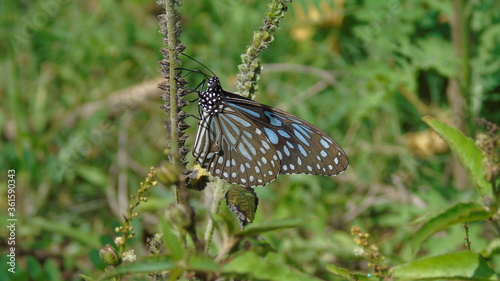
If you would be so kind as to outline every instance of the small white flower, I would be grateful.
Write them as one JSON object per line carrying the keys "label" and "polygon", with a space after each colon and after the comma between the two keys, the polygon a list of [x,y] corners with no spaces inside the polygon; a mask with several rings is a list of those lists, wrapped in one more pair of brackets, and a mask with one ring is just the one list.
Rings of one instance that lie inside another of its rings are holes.
{"label": "small white flower", "polygon": [[116,237],[114,241],[115,245],[119,246],[123,245],[124,242],[123,237],[119,236],[120,237]]}
{"label": "small white flower", "polygon": [[128,250],[130,251],[125,251],[122,255],[122,257],[123,261],[134,262],[136,260],[136,256],[134,252],[134,250]]}
{"label": "small white flower", "polygon": [[356,247],[354,250],[355,257],[356,256],[363,256],[365,252],[365,250],[361,247]]}

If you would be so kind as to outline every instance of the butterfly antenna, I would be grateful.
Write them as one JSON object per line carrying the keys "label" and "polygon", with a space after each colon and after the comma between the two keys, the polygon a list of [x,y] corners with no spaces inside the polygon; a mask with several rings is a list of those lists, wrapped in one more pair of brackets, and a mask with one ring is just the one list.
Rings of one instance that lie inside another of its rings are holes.
{"label": "butterfly antenna", "polygon": [[175,70],[187,71],[188,73],[180,77],[184,78],[186,77],[192,73],[197,73],[202,75],[206,77],[207,79],[211,77],[210,76],[200,70],[197,69],[195,70],[179,67],[175,68]]}
{"label": "butterfly antenna", "polygon": [[[184,53],[180,53],[183,55],[189,58],[205,68],[206,69],[212,74],[213,74],[213,76],[217,77],[217,75],[206,66],[199,61],[188,55]],[[194,70],[193,72],[195,72]]]}

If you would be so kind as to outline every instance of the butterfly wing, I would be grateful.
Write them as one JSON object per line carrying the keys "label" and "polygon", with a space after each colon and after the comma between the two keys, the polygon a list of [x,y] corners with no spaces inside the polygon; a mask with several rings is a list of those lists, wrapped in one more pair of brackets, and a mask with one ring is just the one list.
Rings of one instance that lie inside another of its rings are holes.
{"label": "butterfly wing", "polygon": [[280,174],[293,174],[302,173],[316,175],[334,176],[341,173],[348,168],[349,162],[346,154],[343,150],[334,140],[321,130],[304,120],[285,112],[227,92],[226,91],[223,100],[230,108],[245,115],[260,131],[264,133],[270,144],[273,146],[280,161]]}
{"label": "butterfly wing", "polygon": [[280,168],[278,157],[274,147],[265,136],[263,132],[258,128],[254,124],[248,117],[221,102],[219,112],[215,114],[202,113],[198,126],[193,152],[194,157],[199,164],[213,175],[223,179],[232,184],[238,184],[249,187],[260,185],[266,185],[278,176]]}

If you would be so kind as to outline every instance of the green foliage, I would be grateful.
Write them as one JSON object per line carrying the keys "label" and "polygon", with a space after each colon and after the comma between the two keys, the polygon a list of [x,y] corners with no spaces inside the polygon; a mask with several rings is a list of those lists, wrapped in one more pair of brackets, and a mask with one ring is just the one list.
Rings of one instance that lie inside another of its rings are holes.
{"label": "green foliage", "polygon": [[432,214],[432,217],[423,220],[423,224],[416,233],[412,242],[412,246],[415,251],[419,249],[421,243],[431,235],[448,227],[461,223],[465,223],[480,220],[485,220],[491,217],[493,214],[487,211],[484,206],[476,203],[457,203],[444,210],[438,211]]}
{"label": "green foliage", "polygon": [[[335,179],[302,175],[282,176],[267,186],[255,188],[259,202],[253,223],[243,230],[224,203],[218,215],[210,216],[207,201],[212,190],[190,191],[188,229],[181,218],[178,225],[167,222],[166,208],[174,201],[169,180],[143,194],[149,199],[133,210],[139,214],[129,223],[136,232],[120,252],[134,250],[137,260],[106,269],[97,252],[106,244],[113,244],[132,199],[150,166],[161,166],[167,144],[160,95],[156,88],[162,35],[157,32],[160,9],[153,1],[1,1],[0,6],[0,72],[0,138],[0,181],[6,182],[6,169],[16,169],[16,274],[1,270],[0,280],[82,280],[104,280],[111,277],[144,281],[151,272],[159,278],[226,278],[280,280],[373,280],[376,274],[367,257],[358,255],[350,230],[355,224],[369,234],[370,245],[376,245],[390,273],[401,280],[435,279],[496,280],[500,267],[498,173],[484,162],[490,157],[472,138],[482,129],[471,120],[478,115],[498,125],[500,118],[499,1],[460,1],[467,53],[455,55],[452,20],[456,15],[451,1],[317,1],[296,0],[290,4],[268,50],[261,54],[263,69],[255,99],[306,119],[332,136],[346,149],[352,167]],[[179,11],[183,22],[181,40],[187,52],[220,76],[225,89],[234,91],[240,58],[268,10],[267,1],[185,0]],[[205,254],[202,236],[210,217],[216,228],[209,251]],[[469,179],[456,183],[451,156],[457,156]],[[440,150],[427,130],[429,126],[440,135],[452,152]],[[160,233],[161,251],[153,255],[146,241]],[[450,94],[452,81],[457,78],[463,103]],[[195,62],[184,60],[182,67],[200,69]],[[5,222],[9,216],[1,203],[0,220]],[[7,198],[7,185],[0,184],[0,196]],[[188,77],[195,86],[202,79],[193,74]],[[123,90],[147,81],[130,93]],[[195,105],[189,105],[186,111],[196,115]],[[10,234],[2,226],[1,241]],[[186,120],[193,127],[197,126],[194,117]],[[9,260],[2,254],[0,261],[4,266]],[[459,120],[463,126],[448,126]],[[189,128],[188,135],[194,136],[194,128]]]}
{"label": "green foliage", "polygon": [[449,279],[472,280],[498,280],[498,277],[495,273],[489,266],[487,262],[482,256],[469,252],[457,252],[459,253],[448,254],[419,260],[406,264],[401,265],[394,268],[394,277],[403,280],[430,280]]}
{"label": "green foliage", "polygon": [[223,271],[228,273],[228,276],[233,276],[237,278],[239,277],[252,280],[322,280],[297,271],[285,263],[277,253],[271,253],[263,257],[257,255],[252,252],[247,252],[237,256],[224,266]]}
{"label": "green foliage", "polygon": [[454,154],[458,156],[461,163],[466,169],[468,175],[474,185],[477,192],[482,196],[486,196],[490,197],[493,196],[493,191],[490,184],[485,180],[484,176],[486,168],[483,164],[483,151],[476,145],[472,139],[466,137],[458,130],[430,117],[423,117],[424,122],[436,131],[449,145]]}

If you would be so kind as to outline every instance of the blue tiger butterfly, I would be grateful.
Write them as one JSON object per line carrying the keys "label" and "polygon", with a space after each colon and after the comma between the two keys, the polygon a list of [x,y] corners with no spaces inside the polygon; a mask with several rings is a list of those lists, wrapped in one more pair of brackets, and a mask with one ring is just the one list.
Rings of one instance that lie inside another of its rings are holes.
{"label": "blue tiger butterfly", "polygon": [[196,162],[214,176],[221,178],[230,183],[249,187],[266,185],[273,180],[280,174],[297,174],[302,173],[316,175],[335,176],[346,170],[349,165],[348,157],[341,147],[328,135],[313,125],[293,115],[229,92],[222,89],[219,78],[212,72],[213,77],[201,72],[207,78],[194,90],[199,96],[198,103],[199,119],[193,151]]}

